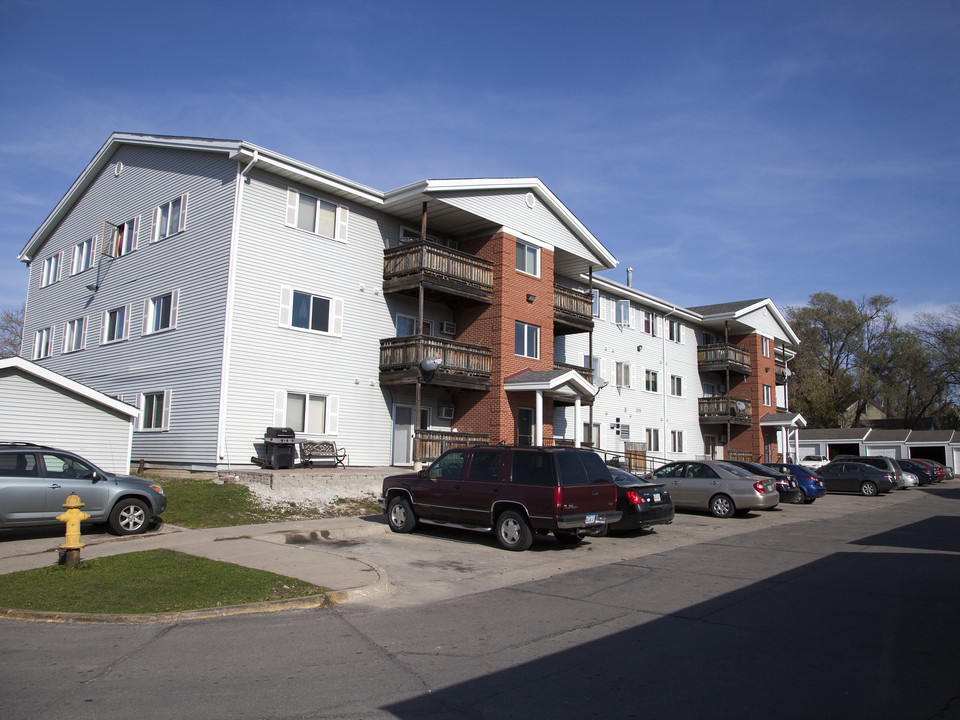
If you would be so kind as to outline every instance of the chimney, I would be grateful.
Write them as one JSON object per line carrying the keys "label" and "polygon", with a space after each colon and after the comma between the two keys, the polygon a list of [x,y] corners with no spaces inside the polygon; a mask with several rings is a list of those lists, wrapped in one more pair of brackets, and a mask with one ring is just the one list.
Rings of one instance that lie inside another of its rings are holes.
{"label": "chimney", "polygon": [[628,267],[626,273],[627,271],[627,286],[631,288],[632,288],[633,270],[633,268]]}

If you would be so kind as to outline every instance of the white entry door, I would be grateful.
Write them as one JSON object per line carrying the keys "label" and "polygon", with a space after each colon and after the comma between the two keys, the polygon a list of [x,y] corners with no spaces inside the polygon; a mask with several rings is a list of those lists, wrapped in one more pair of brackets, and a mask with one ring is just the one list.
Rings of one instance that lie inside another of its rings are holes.
{"label": "white entry door", "polygon": [[408,465],[412,463],[412,447],[414,426],[413,422],[414,414],[414,407],[395,404],[393,423],[393,442],[392,465]]}

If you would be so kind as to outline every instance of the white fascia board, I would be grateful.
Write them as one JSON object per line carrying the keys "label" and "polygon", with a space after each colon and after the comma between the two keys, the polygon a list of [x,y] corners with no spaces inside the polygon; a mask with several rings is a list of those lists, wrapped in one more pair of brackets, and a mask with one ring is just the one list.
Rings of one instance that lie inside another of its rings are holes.
{"label": "white fascia board", "polygon": [[286,156],[243,141],[230,157],[246,164],[256,159],[256,164],[262,164],[275,171],[280,171],[298,178],[303,184],[328,190],[337,195],[349,197],[359,203],[371,207],[381,208],[384,203],[384,194],[380,191]]}
{"label": "white fascia board", "polygon": [[237,141],[184,137],[135,134],[114,132],[109,138],[82,172],[38,229],[34,233],[19,254],[18,258],[21,262],[30,263],[34,258],[36,253],[48,236],[78,200],[93,180],[109,162],[119,146],[124,144],[141,145],[231,153],[241,144]]}
{"label": "white fascia board", "polygon": [[[593,284],[595,288],[608,291],[609,293],[619,295],[625,299],[629,299],[663,313],[668,313],[672,316],[682,318],[692,323],[700,323],[704,317],[695,312],[622,284],[597,275],[593,275]],[[589,276],[581,275],[580,280],[589,281]]]}
{"label": "white fascia board", "polygon": [[734,319],[738,320],[753,312],[765,308],[769,310],[777,323],[793,345],[799,345],[800,341],[789,325],[786,320],[773,301],[769,297],[751,305],[732,312],[713,315],[710,316],[711,319],[721,320],[728,319]]}
{"label": "white fascia board", "polygon": [[553,245],[542,240],[513,229],[507,226],[501,226],[501,231],[516,238],[517,239],[534,246],[554,252],[555,248]]}
{"label": "white fascia board", "polygon": [[58,386],[68,391],[132,418],[139,416],[139,409],[59,374],[21,357],[16,356],[0,360],[0,371],[11,369],[19,370],[52,385]]}
{"label": "white fascia board", "polygon": [[578,386],[582,395],[596,396],[599,389],[580,375],[577,371],[570,370],[547,381],[535,381],[515,383],[505,383],[504,387],[505,391],[522,391],[553,390],[567,384]]}

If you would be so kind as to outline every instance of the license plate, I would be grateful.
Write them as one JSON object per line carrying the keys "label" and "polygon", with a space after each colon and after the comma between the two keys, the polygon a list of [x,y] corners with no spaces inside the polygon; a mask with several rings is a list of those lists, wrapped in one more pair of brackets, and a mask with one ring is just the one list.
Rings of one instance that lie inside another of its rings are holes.
{"label": "license plate", "polygon": [[656,502],[660,502],[661,498],[660,494],[658,493],[654,493],[653,496],[653,501]]}
{"label": "license plate", "polygon": [[590,514],[586,516],[586,524],[595,524],[599,521],[597,521],[597,516],[594,514]]}

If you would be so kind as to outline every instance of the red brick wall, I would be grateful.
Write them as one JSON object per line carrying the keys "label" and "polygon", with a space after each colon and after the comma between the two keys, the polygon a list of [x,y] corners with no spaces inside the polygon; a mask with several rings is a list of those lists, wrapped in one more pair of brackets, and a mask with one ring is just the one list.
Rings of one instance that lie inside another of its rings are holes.
{"label": "red brick wall", "polygon": [[[743,336],[731,336],[729,342],[749,352],[751,364],[751,375],[745,377],[732,373],[730,377],[731,385],[729,391],[731,396],[740,397],[750,400],[752,407],[752,423],[750,428],[731,426],[729,449],[749,452],[753,461],[762,461],[764,456],[764,434],[760,424],[761,419],[767,414],[776,412],[776,392],[774,351],[772,338],[770,342],[770,357],[764,357],[761,353],[761,336],[755,333]],[[771,404],[767,406],[763,404],[763,385],[770,386]]]}

